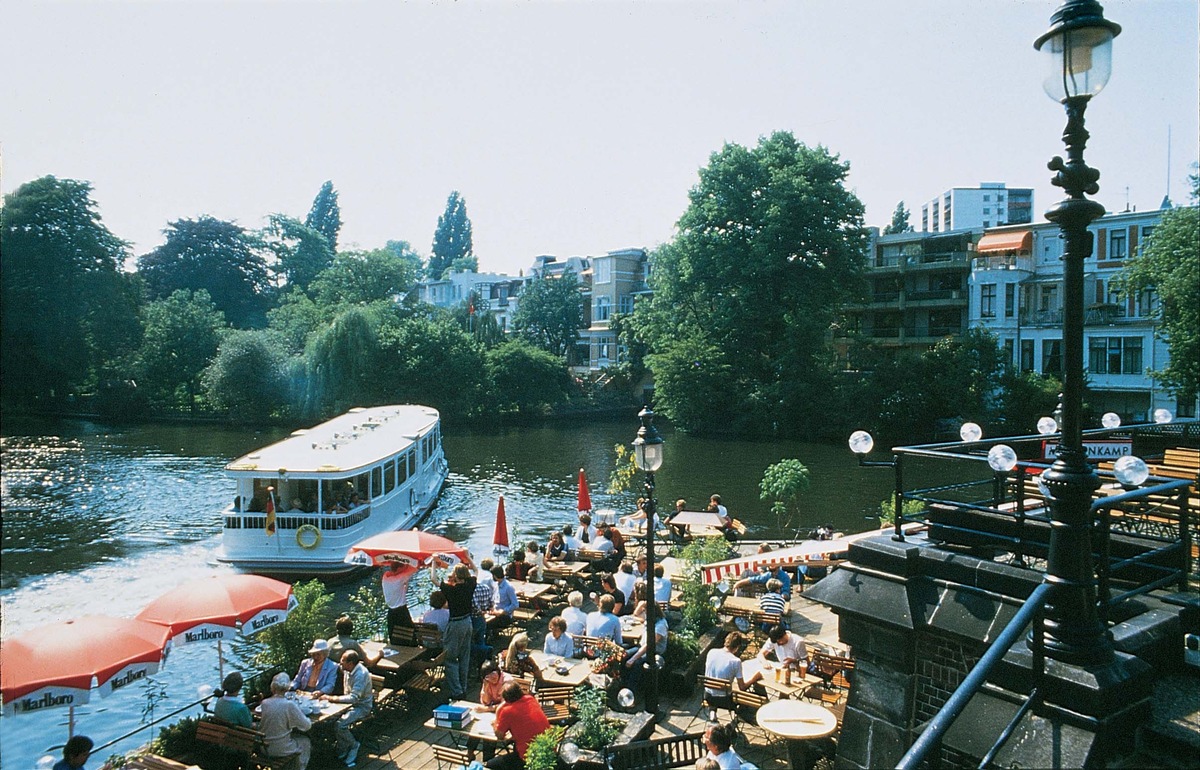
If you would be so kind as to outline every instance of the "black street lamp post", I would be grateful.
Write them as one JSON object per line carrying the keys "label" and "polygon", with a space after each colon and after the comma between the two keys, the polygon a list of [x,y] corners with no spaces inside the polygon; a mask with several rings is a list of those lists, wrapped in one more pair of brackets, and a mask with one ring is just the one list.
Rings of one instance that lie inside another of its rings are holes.
{"label": "black street lamp post", "polygon": [[1102,6],[1094,0],[1067,0],[1051,17],[1051,28],[1035,41],[1035,48],[1048,54],[1050,69],[1043,84],[1048,95],[1065,106],[1068,119],[1063,135],[1068,160],[1055,156],[1047,166],[1056,173],[1051,183],[1064,189],[1068,196],[1046,212],[1046,217],[1059,225],[1064,239],[1064,296],[1063,319],[1064,378],[1062,401],[1061,442],[1056,461],[1042,476],[1049,494],[1052,521],[1046,579],[1052,587],[1047,602],[1044,641],[1046,655],[1062,662],[1084,665],[1101,664],[1112,660],[1112,647],[1096,610],[1090,522],[1092,494],[1101,484],[1086,457],[1082,442],[1084,314],[1083,289],[1085,260],[1092,254],[1093,247],[1089,224],[1104,214],[1104,206],[1084,196],[1097,193],[1099,172],[1087,166],[1082,155],[1089,135],[1084,127],[1084,113],[1089,100],[1105,86],[1111,70],[1111,44],[1121,27],[1104,18]]}
{"label": "black street lamp post", "polygon": [[658,613],[658,606],[655,596],[655,557],[654,544],[655,528],[654,521],[656,504],[654,496],[655,484],[655,473],[661,466],[663,458],[663,440],[653,425],[654,412],[645,405],[638,416],[642,423],[633,444],[635,465],[645,473],[644,498],[644,508],[646,519],[647,593],[646,616],[646,640],[648,648],[645,666],[645,710],[652,715],[658,712],[658,660],[655,630]]}

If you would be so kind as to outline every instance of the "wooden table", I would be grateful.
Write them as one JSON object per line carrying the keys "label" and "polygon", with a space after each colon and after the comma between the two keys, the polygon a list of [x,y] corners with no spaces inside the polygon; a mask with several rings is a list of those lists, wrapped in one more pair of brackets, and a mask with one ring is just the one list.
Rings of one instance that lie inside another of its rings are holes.
{"label": "wooden table", "polygon": [[623,641],[627,644],[641,644],[643,640],[645,632],[645,620],[631,616],[621,616],[622,635]]}
{"label": "wooden table", "polygon": [[537,600],[553,590],[552,584],[512,580],[509,580],[518,597],[530,600]]}
{"label": "wooden table", "polygon": [[[325,701],[319,701],[301,696],[297,698],[302,710],[314,725],[327,723],[335,720],[351,708],[351,704]],[[310,713],[308,704],[320,704],[320,710]],[[253,712],[254,719],[260,718],[262,708],[256,707]]]}
{"label": "wooden table", "polygon": [[[756,612],[760,611],[759,603],[757,597],[748,597],[736,596],[731,594],[726,596],[721,606],[722,610],[732,609],[741,610],[749,612]],[[790,614],[791,608],[790,601],[786,601],[783,615],[786,616]]]}
{"label": "wooden table", "polygon": [[812,685],[820,684],[822,680],[812,675],[794,669],[792,673],[792,684],[787,684],[784,680],[776,681],[775,676],[779,664],[774,662],[764,663],[761,657],[755,656],[742,662],[744,680],[748,680],[754,675],[761,672],[763,677],[760,683],[767,690],[775,693],[782,698],[792,698],[800,695]]}
{"label": "wooden table", "polygon": [[423,656],[429,650],[420,646],[402,646],[396,647],[377,641],[359,642],[365,653],[371,658],[378,658],[378,662],[369,668],[374,672],[382,674],[393,673],[402,669]]}
{"label": "wooden table", "polygon": [[837,729],[837,718],[824,707],[796,700],[778,700],[766,704],[759,708],[756,717],[757,724],[768,732],[787,740],[791,767],[801,770],[809,768],[806,746],[806,741],[827,737]]}
{"label": "wooden table", "polygon": [[545,682],[552,685],[560,685],[576,687],[586,682],[591,672],[591,665],[589,661],[572,658],[561,659],[571,666],[566,674],[559,674],[550,663],[551,660],[560,660],[559,656],[548,656],[541,650],[530,650],[531,659],[541,668],[543,676]]}
{"label": "wooden table", "polygon": [[[570,561],[557,560],[545,562],[544,571],[550,571],[553,575],[543,577],[578,576],[585,572],[589,566],[588,562],[578,561]],[[559,573],[555,576],[553,573]]]}
{"label": "wooden table", "polygon": [[[427,729],[441,730],[449,733],[456,747],[462,747],[467,741],[472,739],[501,746],[506,742],[497,738],[494,729],[495,713],[490,711],[474,712],[474,719],[464,728],[452,728],[438,725],[435,717],[431,716],[423,725]],[[480,703],[460,700],[450,702],[450,705],[475,709],[481,707]]]}

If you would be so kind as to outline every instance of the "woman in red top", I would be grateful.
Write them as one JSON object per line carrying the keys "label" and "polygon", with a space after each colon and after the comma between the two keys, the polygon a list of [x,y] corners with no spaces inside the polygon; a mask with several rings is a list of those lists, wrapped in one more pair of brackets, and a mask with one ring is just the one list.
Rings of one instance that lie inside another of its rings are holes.
{"label": "woman in red top", "polygon": [[516,749],[515,753],[501,754],[487,763],[488,768],[506,770],[522,770],[525,765],[525,758],[529,745],[533,739],[551,727],[541,706],[533,696],[524,693],[517,682],[508,682],[503,691],[504,702],[497,711],[494,726],[495,736],[504,741],[511,732]]}

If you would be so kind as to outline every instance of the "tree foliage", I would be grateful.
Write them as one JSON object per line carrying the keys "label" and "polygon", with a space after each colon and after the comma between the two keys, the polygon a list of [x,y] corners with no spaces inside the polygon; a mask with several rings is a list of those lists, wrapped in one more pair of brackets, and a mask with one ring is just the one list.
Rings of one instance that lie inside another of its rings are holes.
{"label": "tree foliage", "polygon": [[221,342],[215,358],[202,374],[202,382],[206,396],[215,408],[226,411],[230,416],[243,422],[261,421],[286,410],[288,402],[288,383],[286,373],[286,344],[278,334],[257,330],[232,332]]}
{"label": "tree foliage", "polygon": [[513,317],[513,325],[517,335],[534,345],[554,355],[565,359],[579,337],[579,330],[583,322],[583,300],[578,279],[573,271],[567,270],[560,277],[535,280],[526,285],[520,296],[517,310]]}
{"label": "tree foliage", "polygon": [[197,219],[182,219],[171,222],[165,230],[166,243],[138,259],[138,267],[150,299],[161,299],[179,290],[206,291],[235,328],[258,328],[264,325],[267,304],[268,272],[260,242],[239,225],[205,215]]}
{"label": "tree foliage", "polygon": [[397,298],[407,292],[416,280],[410,262],[387,249],[367,251],[350,251],[338,253],[332,264],[312,282],[311,291],[314,300],[320,307],[337,308],[352,305],[393,304]]}
{"label": "tree foliage", "polygon": [[384,352],[377,375],[387,385],[389,401],[427,404],[440,410],[443,415],[469,418],[483,413],[488,407],[490,392],[483,349],[452,318],[443,313],[430,316],[419,315],[386,323],[381,330],[380,343]]}
{"label": "tree foliage", "polygon": [[[678,367],[692,361],[700,370],[703,388],[677,387],[660,395],[662,410],[686,431],[728,425],[728,414],[742,414],[762,427],[777,421],[790,429],[804,423],[815,371],[828,368],[826,337],[841,306],[860,291],[867,241],[861,201],[844,186],[850,168],[823,147],[810,148],[797,142],[788,132],[776,132],[751,149],[732,143],[713,154],[689,196],[690,204],[678,223],[678,236],[654,254],[653,297],[635,311],[635,322],[653,354],[646,357],[657,378],[679,378]],[[723,396],[719,400],[704,402],[713,392]],[[667,361],[677,370],[662,371]]]}
{"label": "tree foliage", "polygon": [[324,237],[330,250],[336,252],[338,239],[342,224],[338,199],[338,194],[331,181],[326,181],[320,189],[305,220],[304,224]]}
{"label": "tree foliage", "polygon": [[899,201],[893,213],[891,222],[883,231],[884,235],[912,232],[913,228],[910,223],[910,212],[905,206],[903,201]]}
{"label": "tree foliage", "polygon": [[1170,354],[1169,364],[1153,373],[1182,401],[1193,400],[1200,391],[1200,208],[1193,206],[1168,211],[1136,257],[1128,261],[1121,279],[1124,290],[1131,294],[1153,289],[1159,301],[1151,308],[1157,324],[1156,334],[1167,343]]}
{"label": "tree foliage", "polygon": [[307,382],[305,412],[316,415],[343,412],[351,407],[373,405],[378,391],[377,372],[381,356],[377,337],[378,316],[366,308],[350,307],[313,336],[305,354]]}
{"label": "tree foliage", "polygon": [[226,326],[225,318],[204,289],[193,292],[180,289],[164,299],[149,303],[143,310],[143,339],[138,353],[141,374],[138,381],[156,403],[167,407],[181,406],[194,407],[202,373],[216,355]]}
{"label": "tree foliage", "polygon": [[797,459],[784,459],[770,466],[765,470],[760,486],[760,499],[772,502],[771,510],[776,515],[778,530],[783,531],[791,529],[794,518],[799,512],[801,495],[808,490],[810,483],[810,473],[806,466]]}
{"label": "tree foliage", "polygon": [[560,359],[521,340],[513,340],[488,351],[486,355],[487,369],[501,411],[514,411],[524,414],[539,414],[549,407],[566,399],[569,389],[569,376]]}
{"label": "tree foliage", "polygon": [[268,217],[268,224],[262,235],[265,246],[274,253],[277,261],[276,269],[284,278],[287,287],[305,290],[319,273],[329,267],[334,258],[334,249],[321,232],[291,217],[279,213]]}
{"label": "tree foliage", "polygon": [[440,279],[447,270],[454,266],[461,268],[468,267],[472,270],[477,270],[477,261],[474,255],[472,225],[466,210],[466,200],[456,191],[452,191],[448,198],[444,213],[439,217],[432,244],[432,251],[428,266],[428,276],[433,279]]}
{"label": "tree foliage", "polygon": [[127,352],[137,342],[136,297],[128,278],[119,272],[128,250],[125,243],[112,234],[102,222],[88,182],[45,177],[27,183],[8,196],[0,215],[0,357],[5,398],[24,402],[48,394],[68,392],[88,383],[105,364]]}

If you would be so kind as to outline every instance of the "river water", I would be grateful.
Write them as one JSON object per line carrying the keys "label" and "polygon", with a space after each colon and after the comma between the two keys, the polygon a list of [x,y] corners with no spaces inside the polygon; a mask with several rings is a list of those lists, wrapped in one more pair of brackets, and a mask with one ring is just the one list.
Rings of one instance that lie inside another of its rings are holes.
{"label": "river water", "polygon": [[[115,426],[78,420],[36,421],[5,419],[0,437],[3,544],[0,580],[4,638],[47,622],[93,613],[132,616],[151,600],[184,581],[231,569],[212,562],[220,531],[217,512],[233,495],[233,485],[220,471],[228,460],[285,436],[291,429],[256,430],[209,426]],[[476,555],[489,553],[498,495],[504,494],[512,542],[539,538],[574,518],[577,470],[586,469],[594,507],[632,511],[636,492],[609,495],[605,490],[615,459],[614,444],[631,442],[639,425],[632,413],[627,421],[587,420],[572,424],[447,433],[443,442],[451,473],[439,506],[424,526],[467,544]],[[797,442],[699,439],[674,433],[665,425],[665,461],[656,479],[660,508],[683,496],[693,510],[718,491],[732,514],[751,527],[749,537],[778,538],[780,534],[768,504],[759,500],[758,486],[766,466],[784,458],[798,458],[812,471],[811,489],[804,495],[800,526],[810,528],[827,523],[848,533],[865,529],[893,484],[889,472],[860,469],[844,444],[833,446]],[[65,710],[0,718],[0,766],[32,769],[48,752],[58,755],[67,735]],[[192,700],[218,683],[216,651],[200,643],[177,648],[154,680],[167,694],[155,707],[160,716]],[[147,701],[146,692],[130,688],[76,709],[77,730],[102,744],[139,727]],[[150,739],[148,729],[98,753],[91,764],[98,767],[109,754],[134,748]]]}

